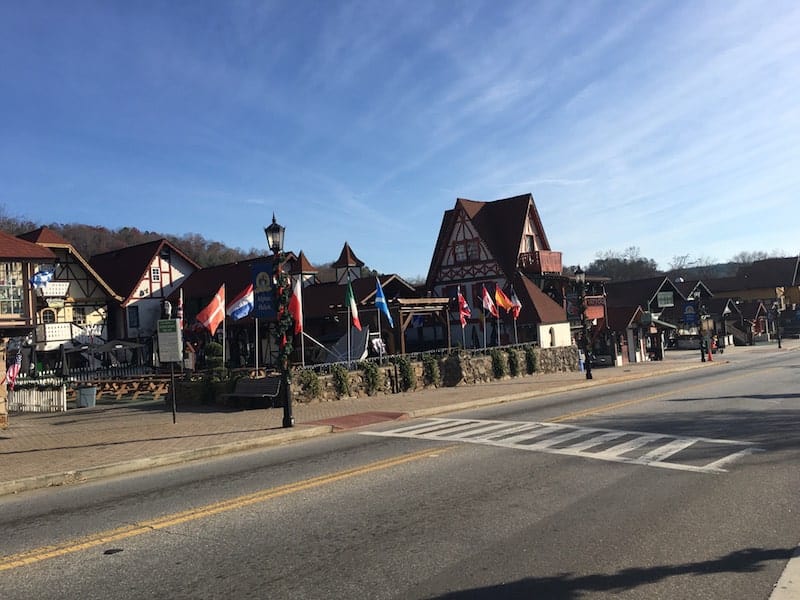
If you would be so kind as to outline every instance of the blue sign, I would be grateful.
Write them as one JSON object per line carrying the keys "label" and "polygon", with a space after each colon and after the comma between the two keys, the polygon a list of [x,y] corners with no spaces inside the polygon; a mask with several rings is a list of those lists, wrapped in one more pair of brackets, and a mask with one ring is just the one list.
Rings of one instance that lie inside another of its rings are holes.
{"label": "blue sign", "polygon": [[689,325],[696,325],[699,323],[698,316],[694,302],[685,302],[683,309],[683,320],[684,324]]}
{"label": "blue sign", "polygon": [[264,319],[276,319],[277,314],[276,305],[276,289],[273,277],[273,262],[265,262],[251,265],[251,272],[254,294],[254,304],[252,314],[253,318]]}

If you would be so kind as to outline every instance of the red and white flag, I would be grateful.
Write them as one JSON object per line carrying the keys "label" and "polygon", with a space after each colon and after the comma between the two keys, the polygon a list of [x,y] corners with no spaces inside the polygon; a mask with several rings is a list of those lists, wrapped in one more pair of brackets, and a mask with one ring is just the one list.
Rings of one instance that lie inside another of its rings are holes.
{"label": "red and white flag", "polygon": [[289,302],[288,309],[294,321],[294,335],[300,334],[303,330],[302,290],[301,281],[299,276],[293,287],[293,292]]}
{"label": "red and white flag", "polygon": [[471,310],[460,290],[460,286],[459,285],[457,297],[459,313],[460,321],[462,329],[466,326],[466,321],[471,315]]}
{"label": "red and white flag", "polygon": [[353,326],[360,331],[362,329],[358,314],[358,311],[352,288],[349,281],[347,285],[346,300],[350,309]]}
{"label": "red and white flag", "polygon": [[482,300],[483,308],[491,313],[495,318],[499,317],[498,311],[484,284],[482,287]]}
{"label": "red and white flag", "polygon": [[511,292],[511,298],[510,298],[512,306],[511,310],[513,317],[515,320],[518,318],[522,305],[520,301],[515,293],[513,286],[512,285]]}
{"label": "red and white flag", "polygon": [[197,318],[200,324],[210,332],[212,336],[216,333],[217,328],[224,322],[225,316],[225,285],[223,284],[208,305],[198,313]]}

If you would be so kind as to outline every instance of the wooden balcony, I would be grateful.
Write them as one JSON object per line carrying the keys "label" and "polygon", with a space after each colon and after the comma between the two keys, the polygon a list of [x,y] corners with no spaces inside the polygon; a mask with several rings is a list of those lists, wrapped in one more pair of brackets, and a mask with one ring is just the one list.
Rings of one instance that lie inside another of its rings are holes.
{"label": "wooden balcony", "polygon": [[89,325],[80,325],[73,323],[38,324],[35,331],[35,339],[37,351],[45,351],[56,350],[63,344],[74,341],[83,344],[104,342],[107,336],[106,326],[101,324]]}
{"label": "wooden balcony", "polygon": [[561,274],[562,270],[562,253],[550,251],[537,251],[528,253],[520,253],[518,257],[518,268],[525,273],[538,274]]}

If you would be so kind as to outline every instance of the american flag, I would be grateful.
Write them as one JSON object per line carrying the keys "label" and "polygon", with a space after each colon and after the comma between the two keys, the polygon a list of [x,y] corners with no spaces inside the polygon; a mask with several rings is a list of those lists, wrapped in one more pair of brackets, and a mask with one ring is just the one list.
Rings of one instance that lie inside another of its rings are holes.
{"label": "american flag", "polygon": [[15,359],[14,363],[10,365],[7,371],[6,376],[10,390],[13,391],[14,387],[15,381],[21,369],[22,357],[21,353],[18,352]]}

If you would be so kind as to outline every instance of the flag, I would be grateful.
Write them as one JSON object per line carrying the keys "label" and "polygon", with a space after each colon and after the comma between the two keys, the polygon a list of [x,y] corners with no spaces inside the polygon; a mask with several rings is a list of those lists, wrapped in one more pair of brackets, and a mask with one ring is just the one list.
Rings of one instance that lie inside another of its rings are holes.
{"label": "flag", "polygon": [[394,327],[393,322],[385,296],[379,279],[376,276],[377,288],[376,286],[375,306],[382,312],[383,312],[390,326],[390,327]]}
{"label": "flag", "polygon": [[294,321],[294,335],[300,334],[303,330],[302,290],[301,279],[299,276],[293,287],[293,292],[288,305],[288,310]]}
{"label": "flag", "polygon": [[459,285],[457,296],[459,315],[462,329],[465,327],[467,318],[471,317],[471,310],[460,290],[460,286]]}
{"label": "flag", "polygon": [[179,291],[179,295],[177,313],[177,318],[179,322],[178,326],[181,331],[183,330],[184,306],[184,297],[182,286]]}
{"label": "flag", "polygon": [[515,293],[513,286],[512,285],[511,292],[511,302],[512,306],[511,311],[514,319],[516,320],[518,317],[522,306],[520,301]]}
{"label": "flag", "polygon": [[512,311],[513,306],[512,302],[499,286],[495,286],[495,300],[498,306],[503,308],[508,312]]}
{"label": "flag", "polygon": [[34,273],[30,280],[30,282],[33,288],[38,289],[46,286],[53,278],[54,272],[50,270],[41,270]]}
{"label": "flag", "polygon": [[10,390],[13,391],[16,379],[21,369],[22,356],[20,351],[18,352],[15,359],[14,363],[10,365],[7,371],[6,376]]}
{"label": "flag", "polygon": [[353,326],[361,332],[361,324],[359,319],[357,307],[352,288],[349,281],[347,285],[346,297],[346,301],[348,304],[350,309]]}
{"label": "flag", "polygon": [[484,284],[482,287],[482,304],[484,309],[489,312],[495,317],[499,317],[499,313],[486,288]]}
{"label": "flag", "polygon": [[212,336],[216,333],[217,328],[224,322],[225,316],[225,285],[223,284],[209,304],[197,314],[197,319],[200,323],[205,328],[210,332]]}
{"label": "flag", "polygon": [[253,310],[254,302],[254,285],[251,283],[227,305],[226,314],[234,320],[238,320],[244,318]]}

